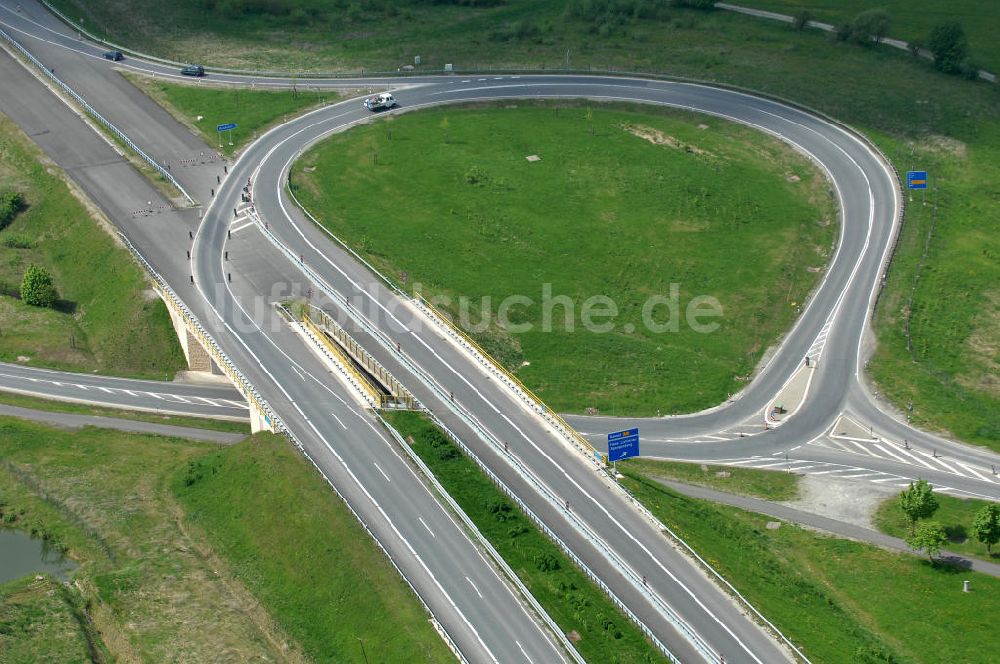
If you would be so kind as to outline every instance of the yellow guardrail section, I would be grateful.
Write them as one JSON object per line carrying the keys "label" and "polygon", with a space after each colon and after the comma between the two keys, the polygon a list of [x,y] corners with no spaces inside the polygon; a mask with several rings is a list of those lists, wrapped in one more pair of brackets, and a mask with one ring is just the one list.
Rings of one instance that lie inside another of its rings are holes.
{"label": "yellow guardrail section", "polygon": [[[416,400],[406,387],[401,383],[335,320],[326,312],[315,307],[303,308],[303,315],[321,329],[351,357],[373,378],[383,386],[389,395],[385,398],[386,405],[391,402],[413,410],[416,406]],[[312,320],[313,313],[318,316],[319,320]]]}
{"label": "yellow guardrail section", "polygon": [[348,372],[357,380],[359,385],[371,396],[379,408],[384,407],[385,396],[382,392],[371,380],[356,369],[353,362],[337,343],[330,340],[324,331],[317,326],[304,311],[302,320],[307,329],[314,334],[337,359]]}
{"label": "yellow guardrail section", "polygon": [[599,454],[595,447],[573,428],[560,416],[549,407],[517,378],[490,355],[479,344],[460,328],[446,315],[420,294],[415,292],[417,299],[436,316],[459,335],[485,359],[512,382],[526,395],[531,399],[562,427],[574,440],[580,446],[592,455]]}

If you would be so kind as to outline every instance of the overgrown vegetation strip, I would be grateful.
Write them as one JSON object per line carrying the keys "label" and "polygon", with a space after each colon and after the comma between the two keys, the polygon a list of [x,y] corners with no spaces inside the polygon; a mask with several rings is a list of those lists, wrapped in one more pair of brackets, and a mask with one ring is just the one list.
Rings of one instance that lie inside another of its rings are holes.
{"label": "overgrown vegetation strip", "polygon": [[[73,585],[80,588],[79,603],[97,626],[113,659],[134,658],[151,661],[215,661],[221,652],[237,660],[365,662],[362,647],[391,661],[454,661],[415,597],[347,509],[284,438],[262,434],[227,449],[175,439],[92,429],[72,433],[0,417],[0,523],[32,532],[79,562]],[[70,661],[40,647],[30,661]],[[14,639],[30,639],[30,634],[15,629]]]}
{"label": "overgrown vegetation strip", "polygon": [[411,412],[386,412],[385,417],[395,427],[432,471],[438,480],[522,580],[526,586],[588,661],[644,662],[665,661],[658,651],[569,558],[524,515],[439,428],[420,414]]}

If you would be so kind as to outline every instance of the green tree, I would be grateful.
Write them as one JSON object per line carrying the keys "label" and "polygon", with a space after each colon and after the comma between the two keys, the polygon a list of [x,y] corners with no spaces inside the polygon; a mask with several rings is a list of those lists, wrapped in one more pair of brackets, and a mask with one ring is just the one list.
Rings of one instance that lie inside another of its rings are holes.
{"label": "green tree", "polygon": [[935,67],[941,71],[949,73],[957,73],[968,56],[968,47],[964,30],[961,25],[956,22],[950,22],[935,26],[928,40],[927,46],[933,55]]}
{"label": "green tree", "polygon": [[917,520],[931,517],[937,509],[939,505],[931,486],[926,480],[920,479],[901,492],[899,498],[900,507],[909,521],[910,527],[909,529],[911,536],[914,534]]}
{"label": "green tree", "polygon": [[21,298],[27,304],[40,307],[52,307],[55,303],[58,296],[50,274],[45,269],[35,265],[29,265],[24,275],[21,286]]}
{"label": "green tree", "polygon": [[940,523],[933,521],[929,521],[920,524],[911,535],[906,539],[906,543],[912,548],[918,551],[922,550],[926,552],[930,561],[933,562],[933,558],[939,553],[941,549],[947,542],[947,537],[945,529]]}
{"label": "green tree", "polygon": [[992,553],[992,546],[1000,541],[1000,505],[993,503],[986,505],[976,513],[972,525],[972,534],[975,539],[982,543],[986,544],[988,553]]}
{"label": "green tree", "polygon": [[880,42],[888,33],[890,22],[889,14],[879,8],[862,12],[855,17],[851,26],[851,38],[859,44],[869,44],[873,42]]}

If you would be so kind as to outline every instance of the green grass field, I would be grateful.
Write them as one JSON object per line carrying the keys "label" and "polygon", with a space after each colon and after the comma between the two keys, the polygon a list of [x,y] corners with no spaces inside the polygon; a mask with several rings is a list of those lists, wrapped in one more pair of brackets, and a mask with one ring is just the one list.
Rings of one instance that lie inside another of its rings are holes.
{"label": "green grass field", "polygon": [[693,484],[736,494],[760,498],[773,501],[790,501],[799,497],[799,488],[801,476],[789,473],[731,466],[721,466],[657,460],[646,458],[635,458],[617,464],[620,470],[652,477],[670,479],[689,484]]}
{"label": "green grass field", "polygon": [[85,632],[77,620],[75,612],[77,608],[71,599],[67,598],[69,592],[50,576],[37,580],[30,576],[0,585],[0,660],[6,664],[33,664],[42,660],[67,664],[92,664],[105,660],[92,657]]}
{"label": "green grass field", "polygon": [[520,578],[531,593],[565,633],[576,632],[580,639],[576,641],[577,650],[587,661],[627,663],[665,661],[654,647],[569,558],[499,491],[473,461],[465,456],[437,427],[420,414],[412,412],[386,412],[385,417],[407,440],[446,490]]}
{"label": "green grass field", "polygon": [[[825,181],[802,156],[760,133],[715,119],[675,110],[567,103],[557,105],[528,103],[426,111],[352,129],[313,148],[294,166],[293,183],[301,202],[326,226],[398,281],[405,270],[410,288],[422,282],[421,295],[450,299],[442,308],[553,407],[559,410],[648,415],[695,410],[717,403],[739,389],[763,353],[793,321],[795,310],[822,272],[836,236],[836,213]],[[721,317],[700,319],[719,328],[705,333],[685,315],[694,301],[708,297],[721,303]],[[609,301],[618,314],[593,318],[589,327],[584,312],[590,298],[605,311]],[[676,287],[678,308],[675,329],[667,305],[647,308],[658,296],[668,300]],[[517,295],[534,301],[504,310],[504,300]]]}
{"label": "green grass field", "polygon": [[[13,190],[22,192],[28,205],[0,235],[0,359],[56,368],[148,378],[165,379],[186,366],[163,303],[149,290],[140,269],[72,194],[55,167],[42,161],[42,154],[12,122],[0,116],[0,191]],[[25,268],[32,263],[43,266],[51,272],[61,300],[52,310],[28,306],[16,297]]]}
{"label": "green grass field", "polygon": [[205,534],[222,557],[230,562],[237,576],[270,611],[277,622],[300,644],[311,662],[365,662],[359,641],[376,661],[449,662],[454,658],[432,627],[412,591],[367,533],[309,463],[278,436],[257,436],[239,445],[195,460],[173,478],[172,489],[189,513],[189,521]]}
{"label": "green grass field", "polygon": [[[946,548],[954,552],[996,562],[1000,555],[1000,545],[993,546],[992,557],[988,552],[985,544],[980,543],[971,536],[971,528],[975,513],[989,502],[975,499],[961,499],[946,495],[935,494],[939,504],[939,508],[931,519],[940,523],[945,527],[949,540]],[[873,518],[874,525],[883,533],[904,539],[908,533],[908,523],[899,507],[898,497],[893,497],[884,501],[879,507]]]}
{"label": "green grass field", "polygon": [[[479,63],[554,68],[569,65],[579,69],[612,67],[690,77],[732,84],[796,100],[859,127],[875,138],[901,171],[928,168],[938,207],[934,232],[927,243],[932,208],[912,204],[876,320],[880,347],[869,369],[884,393],[901,408],[914,401],[914,422],[946,431],[966,440],[1000,449],[1000,370],[996,358],[1000,335],[995,316],[1000,289],[1000,240],[985,221],[1000,216],[1000,203],[992,193],[1000,172],[1000,89],[936,73],[929,64],[893,50],[834,43],[817,31],[796,32],[783,25],[724,12],[698,12],[668,7],[655,19],[620,20],[614,17],[563,20],[566,4],[561,0],[512,0],[494,9],[422,4],[402,8],[396,17],[365,10],[347,16],[332,3],[314,5],[327,11],[302,27],[297,16],[205,17],[199,0],[139,0],[132,11],[121,11],[121,0],[58,0],[93,28],[158,54],[211,58],[220,63],[300,69],[394,68],[421,54],[427,70],[449,62],[461,68]],[[903,6],[893,0],[881,4],[893,12],[898,37],[909,38],[909,25],[955,11],[970,35],[974,55],[990,65],[989,44],[993,44],[993,4],[933,5],[926,0]],[[824,4],[823,11],[854,13],[858,0]],[[154,19],[168,10],[172,19],[168,26]],[[287,38],[288,25],[294,25],[295,40]]]}
{"label": "green grass field", "polygon": [[[764,528],[774,518],[682,496],[628,469],[624,485],[718,570],[814,662],[915,663],[963,662],[987,664],[995,660],[996,633],[993,616],[1000,607],[1000,579],[943,566],[932,566],[924,558],[887,552],[861,543],[829,537],[784,522],[777,531]],[[977,592],[962,593],[962,580],[969,579]]]}
{"label": "green grass field", "polygon": [[[163,106],[180,121],[204,139],[208,145],[219,148],[226,155],[233,155],[271,127],[313,108],[338,101],[341,97],[335,92],[310,88],[307,81],[294,91],[247,90],[239,88],[168,83],[142,76],[126,75],[130,81]],[[223,133],[221,147],[217,127],[227,123],[239,124],[235,131]],[[231,137],[233,145],[228,144]]]}
{"label": "green grass field", "polygon": [[952,0],[945,4],[928,0],[881,0],[875,4],[861,0],[838,0],[834,3],[827,0],[743,0],[735,4],[792,15],[806,8],[815,20],[837,25],[851,21],[858,13],[871,9],[884,9],[890,17],[890,28],[888,36],[912,43],[916,41],[926,44],[929,36],[935,26],[946,22],[957,21],[962,25],[968,38],[970,55],[973,60],[994,73],[1000,71],[1000,45],[996,38],[995,30],[1000,21],[1000,4],[978,0]]}
{"label": "green grass field", "polygon": [[8,392],[0,391],[0,404],[53,412],[61,412],[131,420],[185,427],[191,427],[236,433],[250,433],[250,423],[224,420],[152,413],[148,412],[114,409],[69,402],[65,402]]}
{"label": "green grass field", "polygon": [[[318,475],[282,438],[263,434],[224,450],[212,445],[90,428],[73,433],[0,417],[0,523],[42,536],[79,563],[72,577],[82,590],[70,594],[99,632],[112,661],[218,661],[222,652],[228,661],[363,662],[356,638],[395,654],[392,660],[448,661],[451,655],[429,624],[419,604],[374,543]],[[35,661],[63,661],[61,641],[47,651],[29,629],[0,634],[1,655],[36,647]],[[344,560],[363,569],[369,585],[357,585],[358,574],[344,571]],[[190,473],[204,472],[203,478],[186,487]],[[237,552],[227,548],[235,541],[242,545]],[[380,619],[358,623],[360,615]],[[30,611],[44,610],[32,600]],[[385,624],[396,626],[387,636]],[[5,613],[0,600],[0,623]]]}

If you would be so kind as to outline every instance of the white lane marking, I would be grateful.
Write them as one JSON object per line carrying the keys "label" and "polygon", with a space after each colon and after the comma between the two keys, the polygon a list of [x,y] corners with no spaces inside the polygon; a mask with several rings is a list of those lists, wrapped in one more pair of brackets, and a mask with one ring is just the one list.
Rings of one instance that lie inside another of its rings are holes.
{"label": "white lane marking", "polygon": [[909,464],[905,459],[894,452],[888,447],[884,447],[879,444],[875,444],[872,446],[881,451],[885,454],[905,464]]}
{"label": "white lane marking", "polygon": [[532,662],[531,658],[528,655],[519,641],[515,640],[515,643],[518,647],[527,662]]}
{"label": "white lane marking", "polygon": [[391,480],[384,470],[379,466],[377,462],[373,462],[374,467],[381,473],[386,480],[387,482],[391,482]]}
{"label": "white lane marking", "polygon": [[983,475],[973,468],[961,462],[956,462],[956,464],[961,466],[969,472],[976,476],[979,479],[990,482],[996,481]]}
{"label": "white lane marking", "polygon": [[242,230],[255,225],[254,221],[250,221],[246,223],[238,226],[233,226],[230,230],[231,233],[236,233]]}
{"label": "white lane marking", "polygon": [[436,536],[426,523],[422,518],[418,516],[418,520],[431,535],[432,537],[436,538]]}
{"label": "white lane marking", "polygon": [[302,371],[300,371],[298,367],[294,365],[291,365],[292,370],[299,376],[302,381],[306,380],[305,376]]}
{"label": "white lane marking", "polygon": [[481,594],[479,590],[473,582],[468,576],[465,576],[465,578],[469,584],[480,598],[481,599],[483,599],[483,595]]}
{"label": "white lane marking", "polygon": [[929,469],[936,470],[938,469],[931,465],[914,453],[908,450],[902,449],[900,453],[910,457],[914,461],[919,464]]}
{"label": "white lane marking", "polygon": [[343,429],[347,430],[347,427],[345,423],[333,412],[331,412],[331,415]]}

